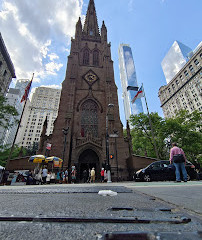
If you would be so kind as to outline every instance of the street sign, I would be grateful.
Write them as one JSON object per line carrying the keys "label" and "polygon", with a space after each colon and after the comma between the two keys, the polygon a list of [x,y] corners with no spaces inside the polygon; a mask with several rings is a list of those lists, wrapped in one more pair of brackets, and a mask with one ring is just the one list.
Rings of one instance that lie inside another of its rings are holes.
{"label": "street sign", "polygon": [[109,137],[113,138],[117,138],[118,136],[118,134],[109,134]]}
{"label": "street sign", "polygon": [[47,143],[46,149],[49,150],[51,150],[51,145],[53,144]]}

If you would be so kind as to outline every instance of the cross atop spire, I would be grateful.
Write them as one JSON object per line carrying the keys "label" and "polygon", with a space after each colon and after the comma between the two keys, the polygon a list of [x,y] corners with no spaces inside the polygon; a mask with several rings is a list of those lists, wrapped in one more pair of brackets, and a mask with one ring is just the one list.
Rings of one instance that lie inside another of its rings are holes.
{"label": "cross atop spire", "polygon": [[87,11],[86,15],[85,22],[83,30],[83,35],[88,36],[92,37],[90,38],[96,37],[94,38],[100,37],[100,35],[98,25],[96,13],[95,7],[94,0],[89,0],[88,10]]}

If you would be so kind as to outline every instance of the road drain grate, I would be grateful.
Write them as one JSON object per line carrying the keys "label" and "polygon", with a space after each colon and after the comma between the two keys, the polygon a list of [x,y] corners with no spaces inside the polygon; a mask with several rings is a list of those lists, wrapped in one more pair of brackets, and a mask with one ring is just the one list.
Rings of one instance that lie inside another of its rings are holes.
{"label": "road drain grate", "polygon": [[180,240],[188,240],[192,239],[193,240],[197,240],[201,239],[201,232],[189,232],[185,233],[179,232],[163,232],[145,233],[126,232],[117,232],[113,233],[107,233],[104,235],[98,238],[100,240],[171,240],[175,239]]}
{"label": "road drain grate", "polygon": [[173,210],[169,208],[161,208],[157,210],[160,210],[158,211],[167,212],[171,212]]}
{"label": "road drain grate", "polygon": [[129,211],[133,211],[133,208],[129,207],[114,207],[110,208],[110,210],[115,211],[120,211],[124,210]]}
{"label": "road drain grate", "polygon": [[1,216],[0,218],[0,222],[4,221],[21,222],[19,221],[34,222],[56,222],[73,223],[71,222],[78,223],[122,223],[141,224],[148,224],[153,223],[157,224],[161,223],[168,224],[184,224],[188,223],[192,220],[188,218],[183,218],[179,220],[173,220],[167,219],[169,220],[163,219],[148,219],[128,218],[96,218],[68,217],[33,217],[7,216],[5,217]]}

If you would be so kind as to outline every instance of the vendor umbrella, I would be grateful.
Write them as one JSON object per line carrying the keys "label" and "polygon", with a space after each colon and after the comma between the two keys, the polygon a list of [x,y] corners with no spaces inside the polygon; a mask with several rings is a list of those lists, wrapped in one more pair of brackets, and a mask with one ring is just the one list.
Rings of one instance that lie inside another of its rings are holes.
{"label": "vendor umbrella", "polygon": [[47,156],[46,161],[51,162],[51,160],[54,164],[54,167],[61,167],[62,165],[63,160],[62,159],[55,156],[50,156],[52,157],[48,157]]}
{"label": "vendor umbrella", "polygon": [[42,163],[46,162],[46,156],[42,155],[33,155],[35,156],[31,156],[28,161],[30,162],[37,163]]}
{"label": "vendor umbrella", "polygon": [[64,161],[60,158],[55,156],[50,156],[52,157],[48,157],[47,156],[46,161],[58,161],[62,162]]}

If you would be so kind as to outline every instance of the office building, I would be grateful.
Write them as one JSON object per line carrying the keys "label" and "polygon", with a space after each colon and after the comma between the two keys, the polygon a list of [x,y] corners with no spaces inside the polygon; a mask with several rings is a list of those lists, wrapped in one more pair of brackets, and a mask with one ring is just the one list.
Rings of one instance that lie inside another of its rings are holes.
{"label": "office building", "polygon": [[184,109],[188,110],[190,113],[196,110],[202,111],[202,46],[199,46],[193,53],[192,57],[189,60],[172,79],[167,85],[163,86],[159,89],[159,97],[165,118],[174,117],[177,111]]}
{"label": "office building", "polygon": [[175,41],[164,58],[161,64],[166,80],[167,83],[169,83],[173,78],[182,68],[189,60],[190,54],[192,54],[192,49],[187,46],[183,44],[178,41]]}
{"label": "office building", "polygon": [[16,121],[14,119],[19,120],[21,116],[23,107],[25,102],[21,103],[21,99],[24,93],[26,87],[29,81],[30,80],[17,80],[15,87],[16,88],[10,88],[8,92],[5,97],[8,105],[15,107],[19,115],[15,118],[12,116],[10,116],[10,120],[9,121],[11,126],[7,129],[5,129],[2,127],[0,127],[0,134],[1,144],[5,146],[10,147],[12,144],[13,143],[16,132],[18,125]]}
{"label": "office building", "polygon": [[134,103],[131,102],[137,92],[137,90],[131,90],[131,87],[138,87],[134,62],[133,59],[132,51],[129,45],[125,44],[120,44],[119,49],[119,60],[120,76],[122,88],[122,93],[124,106],[125,116],[126,120],[129,120],[131,114],[138,114],[142,112],[143,112],[142,102],[141,98],[136,100]]}
{"label": "office building", "polygon": [[12,80],[12,78],[16,78],[15,74],[15,70],[9,54],[6,47],[1,34],[0,32],[0,93],[4,95],[5,95],[8,91],[9,86]]}
{"label": "office building", "polygon": [[48,124],[47,130],[46,134],[49,135],[53,132],[53,124],[57,116],[60,99],[61,90],[60,89],[56,89],[45,87],[38,87],[33,94],[31,102],[27,102],[24,113],[22,119],[22,125],[20,129],[16,140],[16,144],[20,146],[26,147],[32,146],[34,142],[37,143],[40,141],[40,138],[42,130],[43,124],[47,116]]}
{"label": "office building", "polygon": [[11,147],[13,143],[15,135],[17,130],[18,124],[17,119],[19,122],[22,111],[23,106],[22,105],[20,102],[21,98],[20,90],[18,89],[12,88],[11,87],[6,95],[7,104],[14,107],[17,111],[19,115],[16,117],[10,116],[9,122],[10,126],[8,129],[4,129],[3,136],[3,146]]}

